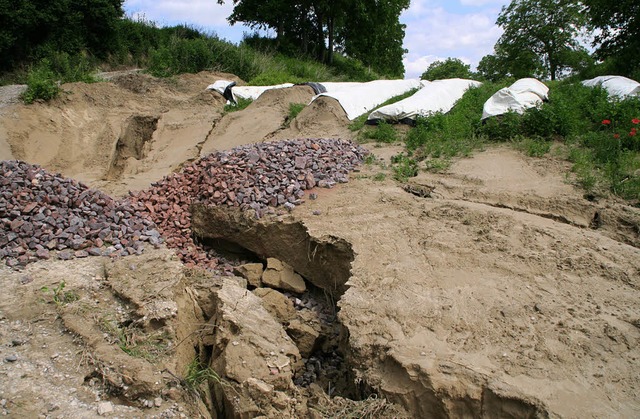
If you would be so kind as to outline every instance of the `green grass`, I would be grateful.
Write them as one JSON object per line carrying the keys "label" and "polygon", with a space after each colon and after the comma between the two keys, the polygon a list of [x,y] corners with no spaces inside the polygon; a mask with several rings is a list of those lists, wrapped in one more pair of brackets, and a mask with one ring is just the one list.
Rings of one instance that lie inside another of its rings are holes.
{"label": "green grass", "polygon": [[289,113],[287,117],[290,121],[296,118],[301,111],[306,107],[306,104],[302,103],[291,103],[289,106]]}
{"label": "green grass", "polygon": [[214,384],[227,385],[215,371],[209,366],[205,366],[197,356],[187,367],[187,369],[184,380],[184,386],[195,395],[199,395],[203,398],[203,390],[202,386],[206,383],[209,387]]}
{"label": "green grass", "polygon": [[167,351],[168,347],[169,336],[166,332],[161,330],[150,333],[146,333],[142,330],[135,327],[122,325],[116,319],[109,315],[106,315],[99,319],[98,323],[101,329],[112,343],[116,344],[121,350],[130,356],[145,359],[151,362],[155,361]]}
{"label": "green grass", "polygon": [[[375,108],[374,110],[400,101],[411,96],[416,93],[420,89],[412,89],[400,95],[395,96],[391,98]],[[349,130],[354,131],[360,130],[364,127],[370,112],[368,112],[356,118],[349,126]]]}
{"label": "green grass", "polygon": [[425,166],[427,171],[431,172],[440,173],[445,172],[451,165],[451,159],[445,158],[430,158],[425,161]]}
{"label": "green grass", "polygon": [[224,112],[227,113],[239,111],[243,110],[249,106],[253,101],[252,99],[248,99],[238,98],[236,104],[231,103],[224,106]]}
{"label": "green grass", "polygon": [[359,132],[358,138],[361,142],[369,140],[373,140],[377,142],[390,144],[399,141],[400,137],[392,124],[388,123],[384,121],[380,121],[377,126],[371,126],[367,127]]}
{"label": "green grass", "polygon": [[514,147],[524,153],[530,157],[541,157],[545,155],[550,151],[552,142],[541,138],[521,137],[517,137],[513,142]]}
{"label": "green grass", "polygon": [[56,287],[52,288],[46,287],[42,287],[41,290],[44,293],[51,293],[52,300],[55,304],[59,306],[68,304],[75,301],[79,300],[79,295],[74,291],[65,290],[66,285],[65,281],[61,281]]}
{"label": "green grass", "polygon": [[297,116],[306,106],[306,104],[302,103],[290,103],[289,108],[289,112],[287,116],[286,116],[283,124],[283,128],[285,128],[289,127],[291,123]]}
{"label": "green grass", "polygon": [[418,165],[417,161],[403,153],[401,153],[392,157],[391,161],[392,165],[392,169],[394,174],[394,179],[400,182],[406,182],[409,178],[417,176],[418,172]]}

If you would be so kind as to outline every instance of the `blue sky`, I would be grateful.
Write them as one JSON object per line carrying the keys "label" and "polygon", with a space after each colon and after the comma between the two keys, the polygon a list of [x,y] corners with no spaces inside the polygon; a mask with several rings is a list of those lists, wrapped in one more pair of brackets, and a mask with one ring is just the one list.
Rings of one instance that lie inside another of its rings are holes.
{"label": "blue sky", "polygon": [[[407,25],[404,46],[408,51],[404,59],[406,73],[404,77],[418,77],[432,62],[452,57],[460,59],[474,68],[484,55],[492,53],[494,44],[503,32],[494,24],[502,6],[507,5],[510,1],[502,0],[412,0],[410,8],[402,14],[401,21]],[[226,20],[233,8],[231,0],[221,6],[214,0],[125,0],[124,7],[127,14],[134,17],[139,16],[163,26],[186,23],[205,30],[215,32],[219,37],[234,42],[239,42],[244,32],[252,32],[249,28],[240,25],[230,26]]]}

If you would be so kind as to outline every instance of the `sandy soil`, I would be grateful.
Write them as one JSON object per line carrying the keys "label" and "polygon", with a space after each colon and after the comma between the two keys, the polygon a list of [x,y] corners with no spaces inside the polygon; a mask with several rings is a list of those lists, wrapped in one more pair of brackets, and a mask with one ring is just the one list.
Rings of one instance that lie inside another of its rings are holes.
{"label": "sandy soil", "polygon": [[[543,417],[592,418],[640,416],[640,382],[638,372],[640,333],[640,211],[610,198],[591,203],[568,182],[566,162],[550,157],[531,159],[507,147],[493,147],[456,162],[446,173],[422,173],[405,186],[394,181],[386,164],[399,147],[371,148],[379,162],[365,166],[346,184],[315,192],[319,195],[287,215],[260,221],[262,226],[275,225],[276,253],[299,252],[288,261],[294,267],[312,257],[278,226],[288,223],[302,224],[315,239],[330,237],[349,244],[354,256],[345,292],[336,293],[349,365],[358,382],[407,410],[412,417]],[[168,250],[162,249],[112,262],[99,258],[35,263],[20,273],[0,267],[5,298],[0,302],[0,411],[19,417],[94,417],[101,406],[119,417],[205,417],[215,393],[199,399],[183,387],[180,380],[190,359],[212,339],[218,347],[224,334],[198,338],[201,325],[218,310],[234,310],[224,298],[238,292],[219,279],[196,276],[179,265]],[[267,95],[240,112],[223,115],[224,99],[203,89],[217,78],[233,79],[231,75],[200,73],[162,82],[140,74],[128,74],[105,83],[64,85],[67,94],[50,104],[9,104],[0,111],[0,158],[18,158],[79,179],[115,195],[142,188],[205,152],[250,143],[289,137],[349,137],[348,121],[338,104],[327,100],[308,107],[286,126],[289,103],[301,103],[311,97],[307,88],[298,87]],[[157,341],[162,349],[143,359],[125,354],[118,346],[118,330],[151,340],[158,331],[167,332]],[[271,417],[311,417],[300,401],[313,398],[309,393],[283,399],[278,390],[266,398]],[[59,302],[66,289],[74,293],[78,299]],[[212,287],[224,290],[217,299],[208,297]],[[246,248],[256,241],[246,229]],[[296,270],[322,269],[310,263]],[[307,272],[309,281],[323,272]],[[63,280],[65,289],[54,291]]]}

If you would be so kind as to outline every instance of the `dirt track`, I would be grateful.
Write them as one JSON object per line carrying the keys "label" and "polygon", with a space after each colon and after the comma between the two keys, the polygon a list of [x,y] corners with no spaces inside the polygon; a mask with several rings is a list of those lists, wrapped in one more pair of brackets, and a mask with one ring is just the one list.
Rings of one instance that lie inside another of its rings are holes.
{"label": "dirt track", "polygon": [[[346,380],[317,382],[318,386],[297,387],[292,384],[303,368],[301,330],[292,331],[292,323],[321,324],[298,307],[283,321],[263,294],[248,291],[243,280],[211,277],[180,265],[169,250],[162,248],[112,261],[106,258],[38,262],[19,272],[0,267],[5,298],[0,302],[0,409],[16,417],[92,417],[100,406],[120,417],[207,417],[214,402],[225,405],[225,416],[317,417],[335,406],[322,394],[333,386],[340,395],[359,398],[374,393],[404,408],[411,417],[635,417],[640,415],[640,384],[637,373],[640,354],[640,211],[613,200],[588,201],[567,181],[568,165],[552,157],[533,160],[505,147],[494,147],[457,162],[444,174],[422,173],[405,186],[393,181],[386,165],[398,147],[369,147],[380,163],[363,166],[346,184],[314,191],[318,196],[290,212],[257,221],[201,209],[194,214],[194,228],[201,237],[230,240],[263,259],[274,257],[286,262],[314,286],[339,308],[332,332],[320,331],[326,341],[319,353],[340,352]],[[286,137],[348,138],[347,120],[337,103],[323,102],[308,107],[286,126],[288,104],[307,100],[311,94],[300,87],[266,95],[241,112],[223,115],[224,100],[202,88],[225,75],[203,73],[161,82],[135,73],[94,85],[65,85],[68,94],[50,104],[9,105],[0,112],[0,158],[25,160],[78,179],[114,195],[141,189],[208,151]],[[212,385],[199,400],[179,382],[195,355],[207,359],[218,374],[230,381],[227,386]],[[142,356],[121,350],[141,347],[142,342],[156,342]],[[73,291],[74,301],[54,299]],[[386,173],[386,180],[374,181],[378,173]],[[341,267],[351,265],[350,277]],[[53,291],[64,280],[65,289]]]}

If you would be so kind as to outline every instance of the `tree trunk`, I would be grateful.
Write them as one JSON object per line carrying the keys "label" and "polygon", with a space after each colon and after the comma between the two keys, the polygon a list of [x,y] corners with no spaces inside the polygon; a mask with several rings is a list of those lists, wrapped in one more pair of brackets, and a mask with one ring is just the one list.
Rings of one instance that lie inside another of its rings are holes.
{"label": "tree trunk", "polygon": [[328,21],[328,53],[327,60],[328,64],[332,64],[333,62],[334,44],[334,16],[330,14]]}
{"label": "tree trunk", "polygon": [[318,34],[317,32],[318,40],[317,38],[318,46],[318,54],[317,56],[319,61],[323,62],[324,60],[325,45],[324,36],[324,15],[316,10],[317,21],[318,25]]}
{"label": "tree trunk", "polygon": [[309,51],[309,31],[307,21],[307,16],[305,11],[303,11],[302,24],[302,39],[301,41],[302,43],[301,47],[302,53],[306,55]]}
{"label": "tree trunk", "polygon": [[278,22],[277,35],[276,40],[276,44],[278,48],[280,47],[284,36],[284,23],[282,19],[281,18]]}

